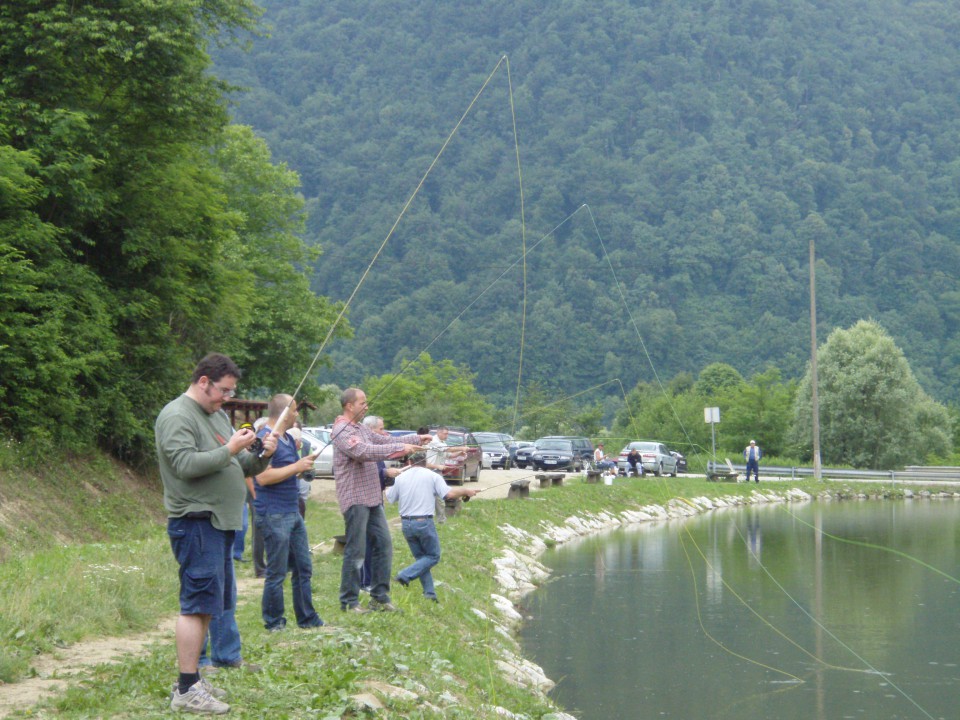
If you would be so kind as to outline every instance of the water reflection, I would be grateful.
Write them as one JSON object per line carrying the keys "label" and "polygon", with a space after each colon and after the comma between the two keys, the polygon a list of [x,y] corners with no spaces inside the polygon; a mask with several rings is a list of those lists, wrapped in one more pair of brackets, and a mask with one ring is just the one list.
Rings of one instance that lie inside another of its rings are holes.
{"label": "water reflection", "polygon": [[957,631],[958,557],[957,504],[952,501],[910,502],[878,501],[753,507],[711,513],[694,519],[642,525],[554,551],[542,560],[554,570],[555,580],[529,599],[534,618],[523,631],[524,650],[557,682],[556,699],[583,718],[804,718],[956,718],[960,713],[960,645]]}

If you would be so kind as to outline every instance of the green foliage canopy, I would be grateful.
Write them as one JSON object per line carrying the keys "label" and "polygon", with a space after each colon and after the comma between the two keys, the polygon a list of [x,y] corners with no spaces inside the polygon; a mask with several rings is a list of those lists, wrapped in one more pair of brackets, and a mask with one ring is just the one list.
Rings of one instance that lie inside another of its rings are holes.
{"label": "green foliage canopy", "polygon": [[[931,455],[946,456],[952,449],[952,423],[947,409],[934,401],[921,389],[903,353],[879,324],[873,321],[860,321],[850,328],[834,330],[817,354],[821,457],[825,464],[848,464],[858,467],[887,469],[901,467],[906,464],[921,464]],[[800,384],[795,405],[795,419],[791,438],[811,458],[811,377],[809,369]]]}
{"label": "green foliage canopy", "polygon": [[423,353],[399,372],[365,379],[362,387],[367,395],[371,413],[382,416],[388,429],[417,429],[422,426],[437,425],[460,425],[475,429],[485,429],[491,426],[493,419],[493,407],[478,393],[473,383],[474,376],[468,368],[455,366],[451,360],[434,362],[428,354]]}
{"label": "green foliage canopy", "polygon": [[14,0],[0,4],[0,314],[0,423],[11,435],[80,450],[98,441],[124,457],[141,458],[152,451],[152,421],[161,405],[183,389],[194,361],[210,350],[229,350],[249,369],[249,380],[262,387],[293,388],[332,320],[333,308],[310,293],[306,273],[315,257],[296,235],[303,220],[295,173],[272,166],[265,145],[247,129],[228,127],[223,83],[209,73],[208,44],[216,35],[255,31],[260,10],[249,0],[131,0],[121,3]]}

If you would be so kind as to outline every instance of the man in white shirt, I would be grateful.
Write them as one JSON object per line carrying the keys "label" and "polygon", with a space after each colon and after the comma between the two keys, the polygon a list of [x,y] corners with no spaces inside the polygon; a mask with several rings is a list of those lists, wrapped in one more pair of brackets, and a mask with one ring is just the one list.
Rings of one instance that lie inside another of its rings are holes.
{"label": "man in white shirt", "polygon": [[439,562],[441,553],[439,538],[434,522],[435,498],[450,499],[475,496],[479,491],[462,487],[450,488],[439,474],[425,467],[425,454],[417,453],[411,457],[408,467],[398,475],[394,484],[385,491],[388,502],[398,503],[402,524],[402,531],[415,561],[397,574],[395,581],[405,587],[412,581],[419,578],[426,598],[438,603],[431,570]]}

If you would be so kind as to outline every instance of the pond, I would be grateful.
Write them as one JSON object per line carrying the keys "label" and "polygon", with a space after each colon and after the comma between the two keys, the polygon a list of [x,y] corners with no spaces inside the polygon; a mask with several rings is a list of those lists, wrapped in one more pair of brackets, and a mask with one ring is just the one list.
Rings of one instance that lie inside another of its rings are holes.
{"label": "pond", "polygon": [[554,571],[552,581],[524,601],[531,619],[520,633],[525,655],[538,663],[557,685],[551,696],[580,718],[791,720],[957,718],[960,714],[960,585],[958,517],[960,502],[935,500],[780,503],[710,512],[692,519],[640,524],[549,552],[540,560]]}

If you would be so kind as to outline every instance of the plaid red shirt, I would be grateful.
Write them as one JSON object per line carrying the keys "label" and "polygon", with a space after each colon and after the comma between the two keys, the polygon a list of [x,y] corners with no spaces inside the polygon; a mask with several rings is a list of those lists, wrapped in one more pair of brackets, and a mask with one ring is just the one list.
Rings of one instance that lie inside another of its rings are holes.
{"label": "plaid red shirt", "polygon": [[345,416],[339,416],[334,423],[331,435],[333,448],[333,467],[338,503],[341,513],[345,513],[352,505],[377,506],[383,503],[382,493],[376,461],[387,459],[392,454],[403,451],[403,444],[420,445],[420,436],[415,434],[398,437],[385,436],[374,432],[360,423],[353,422]]}

